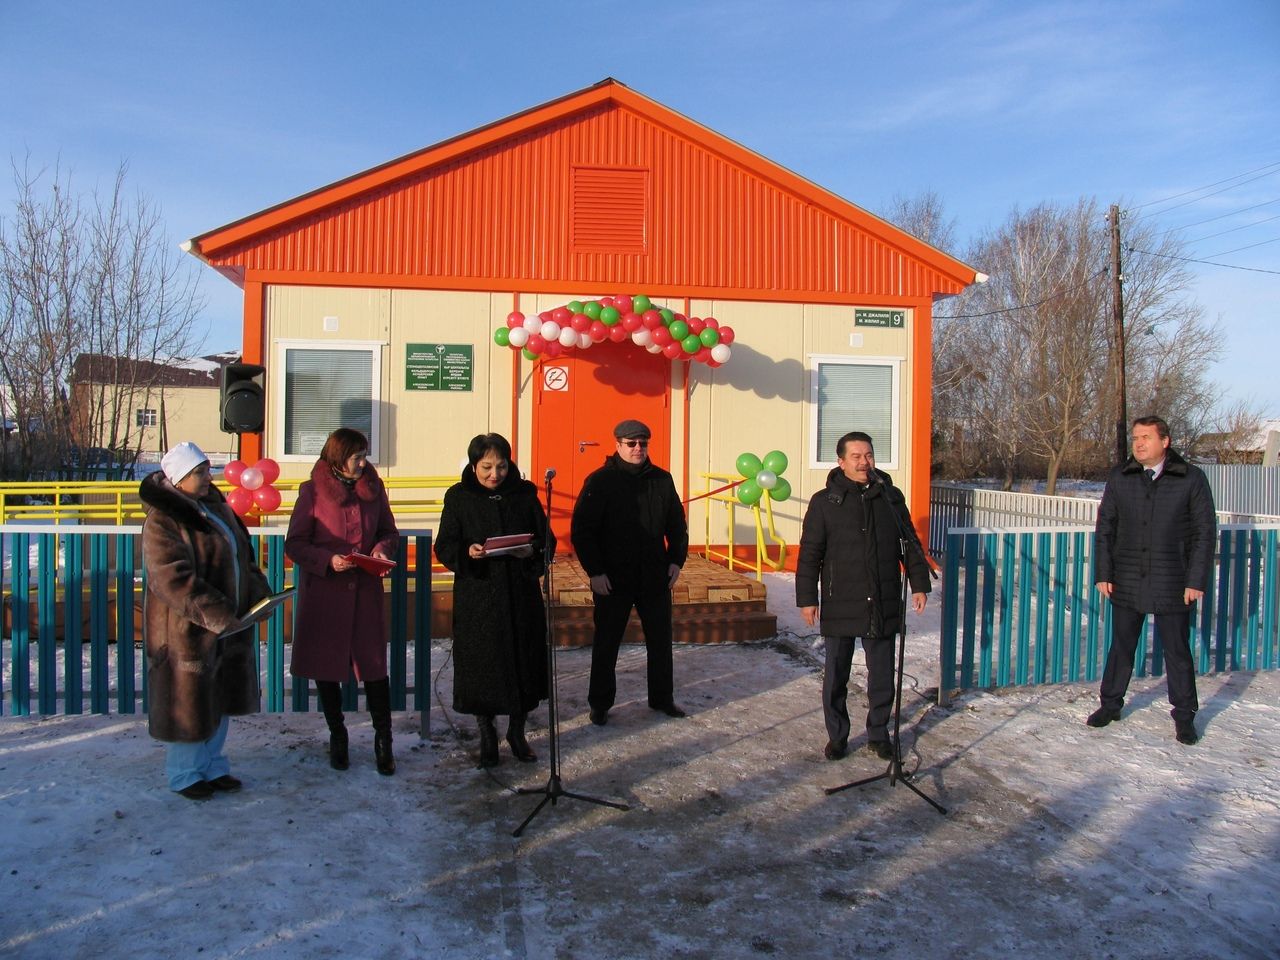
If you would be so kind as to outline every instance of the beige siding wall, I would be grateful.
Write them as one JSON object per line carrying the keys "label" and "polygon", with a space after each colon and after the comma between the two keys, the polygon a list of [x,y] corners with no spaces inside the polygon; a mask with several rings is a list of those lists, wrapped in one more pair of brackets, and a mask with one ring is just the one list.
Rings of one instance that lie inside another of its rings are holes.
{"label": "beige siding wall", "polygon": [[[194,442],[209,455],[234,454],[236,436],[220,431],[219,389],[215,387],[164,387],[162,400],[160,388],[155,388],[146,394],[140,392],[120,409],[116,436],[127,437],[145,454],[164,453],[166,438],[169,447],[185,439]],[[139,429],[136,424],[136,412],[140,409],[155,410],[157,425]],[[93,403],[101,407],[111,395],[112,389],[94,385],[92,389]],[[109,436],[109,429],[104,424],[103,437]],[[161,426],[167,421],[167,433]],[[98,439],[89,445],[101,445]]]}

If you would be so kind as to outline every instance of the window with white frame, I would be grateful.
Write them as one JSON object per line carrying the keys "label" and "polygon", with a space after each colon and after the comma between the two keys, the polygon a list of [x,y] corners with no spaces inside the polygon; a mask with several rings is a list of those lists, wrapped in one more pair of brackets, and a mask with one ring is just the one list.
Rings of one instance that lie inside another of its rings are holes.
{"label": "window with white frame", "polygon": [[811,466],[815,468],[833,464],[836,459],[836,445],[840,437],[851,431],[862,431],[872,436],[877,465],[886,469],[897,468],[899,458],[899,395],[900,359],[883,358],[812,357],[811,382]]}
{"label": "window with white frame", "polygon": [[157,411],[152,408],[139,408],[135,410],[135,425],[140,428],[156,426],[158,422]]}
{"label": "window with white frame", "polygon": [[370,459],[376,461],[379,442],[380,368],[381,344],[376,342],[280,341],[278,345],[278,370],[283,372],[283,391],[276,418],[283,457],[304,460],[318,456],[328,435],[339,427],[355,428],[370,438]]}

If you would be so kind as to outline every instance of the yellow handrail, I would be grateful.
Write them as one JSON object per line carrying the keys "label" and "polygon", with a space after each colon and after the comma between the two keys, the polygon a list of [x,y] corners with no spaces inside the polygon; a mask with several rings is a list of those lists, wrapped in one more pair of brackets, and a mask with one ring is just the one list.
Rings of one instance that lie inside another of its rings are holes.
{"label": "yellow handrail", "polygon": [[778,547],[778,556],[776,560],[769,557],[760,501],[750,507],[754,519],[756,534],[756,553],[754,565],[739,560],[734,556],[735,536],[735,510],[740,504],[733,489],[714,493],[710,491],[741,480],[740,476],[708,473],[700,473],[700,477],[706,481],[706,488],[700,498],[725,504],[727,520],[727,554],[713,549],[711,541],[712,511],[709,503],[705,514],[704,553],[708,558],[725,561],[731,572],[737,564],[745,569],[754,566],[757,581],[761,581],[765,565],[777,572],[785,568],[787,544],[777,535],[772,508],[772,498],[766,495],[760,498],[765,503],[768,525],[767,537]]}

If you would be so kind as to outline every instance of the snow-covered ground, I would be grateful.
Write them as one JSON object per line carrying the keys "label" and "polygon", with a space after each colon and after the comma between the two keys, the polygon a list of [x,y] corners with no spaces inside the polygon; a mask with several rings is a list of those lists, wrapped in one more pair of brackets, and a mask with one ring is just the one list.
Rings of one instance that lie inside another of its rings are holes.
{"label": "snow-covered ground", "polygon": [[[615,958],[874,957],[1275,958],[1280,940],[1280,791],[1275,747],[1280,726],[1280,673],[1238,673],[1201,679],[1201,745],[1176,744],[1161,680],[1136,680],[1123,721],[1099,731],[1082,725],[1097,700],[1093,686],[1061,685],[965,694],[942,710],[923,694],[936,684],[939,603],[911,619],[903,712],[905,763],[918,787],[949,810],[943,817],[905,787],[881,781],[828,796],[823,789],[882,772],[885,766],[861,749],[837,764],[821,759],[820,642],[795,614],[790,577],[770,577],[770,605],[780,617],[776,640],[744,646],[687,646],[676,649],[677,696],[689,719],[669,720],[645,707],[643,648],[625,647],[619,663],[619,703],[602,729],[586,722],[587,649],[560,653],[563,788],[631,805],[623,812],[565,796],[542,810],[519,840],[510,835],[539,799],[510,792],[547,784],[545,708],[532,717],[536,766],[504,761],[492,774],[475,769],[473,725],[450,711],[449,643],[434,645],[432,671],[443,702],[433,705],[430,738],[419,740],[417,714],[396,715],[398,775],[383,779],[373,770],[367,715],[351,716],[353,768],[342,774],[327,767],[322,719],[314,714],[260,715],[232,720],[229,755],[246,789],[199,805],[166,792],[161,777],[162,747],[148,738],[142,717],[0,718],[0,955],[28,958],[249,957]],[[855,662],[855,705],[861,709],[862,667]]]}

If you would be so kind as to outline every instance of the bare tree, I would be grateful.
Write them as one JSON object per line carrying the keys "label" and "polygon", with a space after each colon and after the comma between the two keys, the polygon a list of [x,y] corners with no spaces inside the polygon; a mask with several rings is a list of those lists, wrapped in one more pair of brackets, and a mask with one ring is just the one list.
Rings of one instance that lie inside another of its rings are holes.
{"label": "bare tree", "polygon": [[[110,189],[83,202],[72,189],[71,179],[56,168],[48,174],[12,164],[16,197],[13,216],[0,219],[0,383],[19,435],[14,457],[0,464],[5,475],[24,477],[77,462],[81,447],[109,449],[113,460],[130,464],[138,453],[138,435],[130,415],[138,400],[159,389],[159,361],[194,352],[201,303],[197,275],[165,238],[159,213],[144,196],[126,192],[127,166],[119,166]],[[73,403],[72,369],[79,354],[96,354],[115,360],[114,371]]]}

